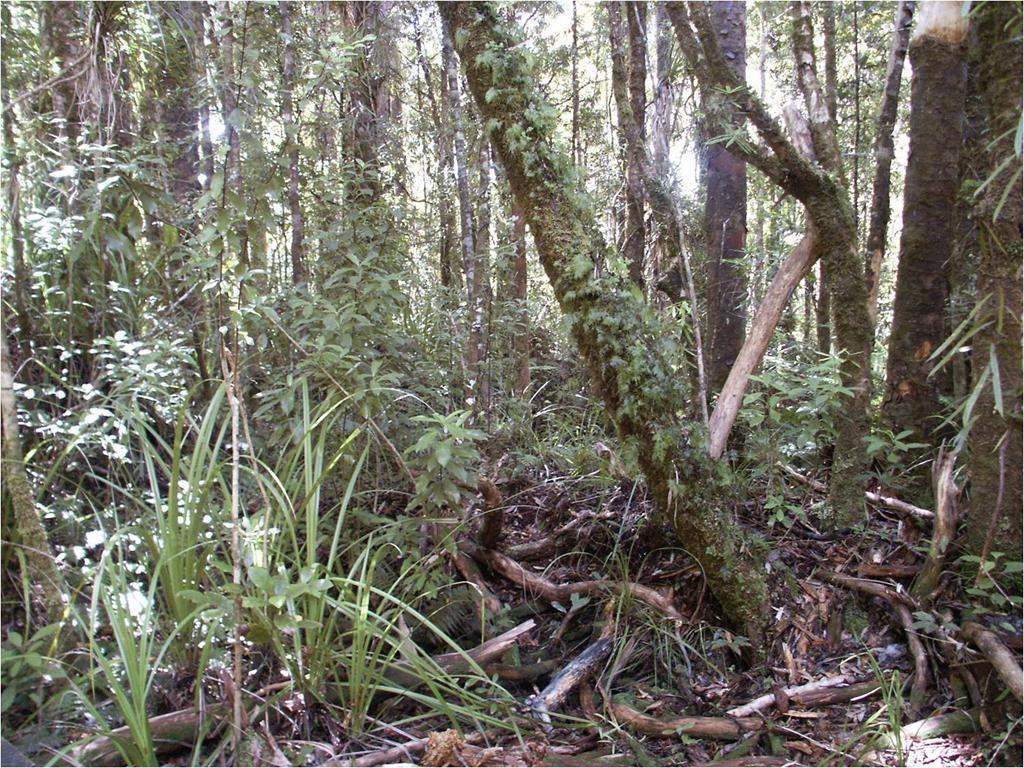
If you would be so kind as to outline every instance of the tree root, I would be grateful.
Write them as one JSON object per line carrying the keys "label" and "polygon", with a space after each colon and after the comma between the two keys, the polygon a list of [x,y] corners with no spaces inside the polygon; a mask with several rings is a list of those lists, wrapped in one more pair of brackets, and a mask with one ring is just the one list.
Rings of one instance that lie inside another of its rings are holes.
{"label": "tree root", "polygon": [[962,636],[973,643],[985,656],[991,664],[993,668],[1019,702],[1024,702],[1024,671],[1016,658],[999,639],[996,635],[975,622],[966,622],[961,631]]}
{"label": "tree root", "polygon": [[779,704],[781,699],[789,703],[796,703],[801,706],[831,705],[865,697],[881,691],[881,687],[877,680],[851,681],[846,675],[833,675],[820,680],[796,686],[792,686],[765,694],[743,705],[728,710],[727,714],[731,717],[746,717],[761,713]]}

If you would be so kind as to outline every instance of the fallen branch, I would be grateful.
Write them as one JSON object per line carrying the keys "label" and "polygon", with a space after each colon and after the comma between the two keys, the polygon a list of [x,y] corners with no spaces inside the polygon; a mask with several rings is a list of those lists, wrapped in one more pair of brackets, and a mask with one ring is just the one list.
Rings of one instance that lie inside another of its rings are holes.
{"label": "fallen branch", "polygon": [[[518,642],[520,637],[534,628],[535,622],[531,619],[504,633],[472,649],[462,652],[452,652],[432,657],[432,662],[449,674],[465,674],[499,659]],[[415,687],[423,682],[422,676],[409,661],[401,661],[392,665],[384,672],[384,676],[391,681],[407,687]]]}
{"label": "fallen branch", "polygon": [[586,522],[591,520],[593,516],[577,516],[548,536],[508,547],[505,551],[506,555],[517,561],[529,561],[545,558],[558,551],[560,540],[570,534],[575,532]]}
{"label": "fallen branch", "polygon": [[[898,499],[871,492],[865,492],[865,497],[868,501],[877,505],[897,510],[921,519],[934,520],[936,514],[930,510],[918,507]],[[827,486],[819,481],[813,479],[780,462],[779,466],[785,473],[815,490],[823,493],[827,492]]]}
{"label": "fallen branch", "polygon": [[[155,752],[160,755],[172,753],[193,745],[204,721],[216,721],[218,726],[231,713],[228,704],[215,704],[200,712],[190,709],[177,711],[154,717],[149,720],[149,728]],[[130,727],[124,726],[71,750],[66,757],[75,764],[97,766],[118,766],[126,764],[124,757],[118,748],[117,743],[135,743]]]}
{"label": "fallen branch", "polygon": [[992,665],[993,668],[1020,703],[1024,701],[1024,671],[1014,655],[1006,647],[996,635],[975,622],[966,622],[961,631],[961,636],[975,644]]}
{"label": "fallen branch", "polygon": [[516,666],[497,663],[483,665],[484,671],[489,675],[494,675],[505,681],[516,682],[530,682],[553,672],[558,667],[558,660],[550,659],[525,665]]}
{"label": "fallen branch", "polygon": [[584,596],[600,594],[608,590],[625,589],[632,597],[649,605],[673,620],[684,622],[688,619],[673,604],[671,598],[653,588],[632,582],[619,582],[607,580],[595,580],[560,584],[556,584],[541,575],[529,572],[521,565],[502,553],[492,550],[479,549],[463,543],[470,555],[488,566],[501,575],[525,589],[549,601],[563,601],[570,600],[573,594]]}
{"label": "fallen branch", "polygon": [[728,717],[684,717],[665,719],[660,719],[648,716],[622,703],[610,701],[606,705],[609,711],[619,723],[645,734],[656,736],[686,735],[690,737],[726,740],[734,740],[748,732],[762,730],[766,727],[766,721],[757,717],[734,718]]}
{"label": "fallen branch", "polygon": [[[820,680],[781,689],[781,693],[791,702],[804,706],[830,704],[848,701],[866,696],[881,690],[880,686],[876,680],[853,682],[845,675],[835,675]],[[776,705],[780,697],[773,691],[756,698],[746,704],[728,710],[727,714],[731,717],[746,717],[761,713]]]}
{"label": "fallen branch", "polygon": [[941,448],[932,468],[933,484],[936,512],[930,546],[923,566],[911,588],[911,594],[920,599],[927,598],[936,588],[945,564],[946,550],[956,535],[958,512],[957,502],[959,491],[953,477],[957,451],[948,452]]}
{"label": "fallen branch", "polygon": [[[613,641],[611,636],[602,636],[588,647],[557,674],[541,692],[527,701],[537,719],[541,721],[547,731],[551,729],[549,713],[561,706],[570,693],[584,680],[593,675],[611,652]],[[609,622],[608,628],[615,626]]]}

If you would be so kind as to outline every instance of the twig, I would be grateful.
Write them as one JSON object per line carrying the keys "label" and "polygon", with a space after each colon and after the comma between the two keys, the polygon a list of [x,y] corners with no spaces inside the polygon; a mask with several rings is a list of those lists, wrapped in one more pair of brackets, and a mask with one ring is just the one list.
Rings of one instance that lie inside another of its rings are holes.
{"label": "twig", "polygon": [[683,734],[691,737],[727,740],[733,740],[748,732],[763,730],[766,726],[766,721],[757,717],[736,718],[724,717],[684,717],[665,719],[660,719],[648,716],[624,704],[609,700],[605,705],[617,721],[643,733],[656,736],[669,736]]}
{"label": "twig", "polygon": [[[921,519],[930,520],[935,519],[935,513],[929,510],[921,508],[895,498],[872,492],[865,492],[865,498],[874,504],[897,510]],[[820,492],[826,492],[826,485],[820,482],[802,474],[793,468],[781,463],[777,464],[786,474]]]}
{"label": "twig", "polygon": [[[795,699],[804,705],[811,703],[824,704],[820,697],[815,700],[814,695],[827,690],[832,696],[826,702],[830,704],[855,699],[880,689],[877,681],[869,681],[851,682],[846,675],[833,675],[820,680],[781,689],[782,694],[788,699]],[[773,691],[756,698],[746,704],[728,710],[727,714],[731,717],[747,717],[766,711],[778,702],[778,695]]]}

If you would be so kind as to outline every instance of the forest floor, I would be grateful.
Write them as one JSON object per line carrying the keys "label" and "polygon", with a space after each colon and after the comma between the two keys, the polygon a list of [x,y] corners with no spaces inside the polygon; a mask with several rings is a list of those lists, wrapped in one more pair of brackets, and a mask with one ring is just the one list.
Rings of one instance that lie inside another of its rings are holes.
{"label": "forest floor", "polygon": [[[764,498],[737,506],[736,513],[749,527],[768,531],[765,562],[773,588],[773,614],[765,646],[756,649],[723,628],[697,562],[674,544],[672,531],[650,521],[651,507],[641,484],[542,473],[528,481],[482,481],[483,501],[468,511],[473,540],[464,540],[450,564],[451,582],[474,581],[485,597],[439,611],[438,620],[520,704],[504,729],[455,732],[447,719],[415,717],[415,698],[375,699],[373,727],[358,740],[351,737],[335,711],[306,701],[269,667],[259,676],[265,700],[278,695],[234,764],[276,765],[653,766],[658,765],[886,765],[937,766],[1022,765],[1020,713],[984,658],[949,637],[969,603],[957,601],[960,581],[950,570],[929,610],[923,612],[907,591],[921,564],[926,527],[913,517],[872,506],[866,531],[830,537],[813,528],[808,510],[821,499],[815,489],[791,489],[789,515],[778,518]],[[178,710],[196,727],[190,703],[195,680],[158,681],[169,718]],[[1019,656],[1020,624],[999,636]],[[189,765],[187,751],[162,756],[165,765]],[[480,612],[492,611],[484,632]]]}
{"label": "forest floor", "polygon": [[[753,650],[721,627],[697,563],[673,545],[672,532],[649,522],[650,504],[633,482],[595,489],[593,482],[554,475],[526,484],[501,484],[501,498],[489,493],[476,519],[486,519],[488,507],[503,510],[500,521],[478,537],[497,535],[499,558],[469,546],[481,566],[478,578],[515,616],[535,623],[506,658],[525,672],[506,665],[488,666],[523,703],[521,734],[481,733],[459,735],[442,724],[435,733],[420,731],[379,744],[345,745],[325,764],[518,765],[1020,765],[1021,723],[991,704],[1001,689],[984,659],[943,638],[938,626],[930,635],[908,622],[914,605],[906,591],[920,566],[923,525],[915,519],[874,507],[865,534],[829,537],[814,529],[802,513],[771,528],[766,562],[772,579],[774,616],[767,647]],[[949,598],[957,589],[952,575],[939,585],[943,596],[932,611],[948,620],[968,606]],[[736,510],[746,523],[764,530],[769,513],[756,501]],[[628,581],[644,586],[636,590],[593,587],[595,580]],[[809,490],[801,499],[806,508],[817,501]],[[1019,645],[1019,626],[1008,643]]]}

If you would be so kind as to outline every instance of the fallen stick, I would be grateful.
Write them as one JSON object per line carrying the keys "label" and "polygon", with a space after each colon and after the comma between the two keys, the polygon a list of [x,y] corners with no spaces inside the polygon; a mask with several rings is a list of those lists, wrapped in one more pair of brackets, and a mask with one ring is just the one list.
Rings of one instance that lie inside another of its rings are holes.
{"label": "fallen stick", "polygon": [[[555,676],[541,692],[527,700],[535,716],[543,725],[546,731],[551,729],[549,713],[561,706],[570,693],[586,679],[593,675],[611,652],[613,641],[610,636],[603,636],[590,645]],[[609,622],[608,628],[615,626]]]}
{"label": "fallen stick", "polygon": [[558,667],[558,660],[550,659],[531,664],[516,666],[497,663],[483,665],[484,671],[489,675],[495,675],[503,680],[513,682],[529,682],[552,672]]}
{"label": "fallen stick", "polygon": [[1015,657],[996,635],[975,622],[966,622],[961,631],[962,636],[976,645],[992,665],[993,668],[1020,703],[1024,701],[1024,671]]}
{"label": "fallen stick", "polygon": [[[449,674],[464,674],[473,671],[475,666],[482,667],[499,659],[518,642],[520,637],[535,627],[535,622],[531,619],[504,633],[464,652],[453,652],[431,657],[433,663]],[[422,674],[418,672],[410,662],[400,661],[393,664],[384,672],[384,676],[391,681],[407,687],[413,687],[423,683]]]}
{"label": "fallen stick", "polygon": [[879,597],[895,604],[902,604],[910,608],[919,609],[918,604],[911,596],[903,592],[899,592],[883,584],[831,571],[819,571],[818,575],[827,581]]}
{"label": "fallen stick", "polygon": [[942,447],[933,465],[932,471],[936,513],[931,540],[924,564],[911,587],[911,594],[920,599],[926,598],[936,589],[945,564],[947,548],[956,536],[958,517],[958,501],[959,490],[953,478],[957,451],[947,452]]}
{"label": "fallen stick", "polygon": [[610,701],[605,705],[618,722],[647,735],[660,736],[685,735],[690,737],[729,740],[737,739],[745,733],[765,729],[766,721],[758,717],[733,718],[729,717],[684,717],[665,719],[660,719],[648,716],[622,703]]}
{"label": "fallen stick", "polygon": [[537,540],[525,542],[521,544],[511,546],[504,550],[506,555],[517,561],[528,561],[540,559],[548,556],[558,550],[560,540],[581,527],[587,522],[592,522],[593,516],[577,516],[549,535]]}
{"label": "fallen stick", "polygon": [[[149,720],[149,730],[156,754],[168,754],[193,745],[204,720],[221,721],[231,713],[227,704],[217,703],[200,712],[190,709],[181,710],[154,717]],[[127,764],[116,743],[135,743],[130,727],[124,726],[71,750],[66,757],[76,764],[96,766],[118,766]]]}
{"label": "fallen stick", "polygon": [[[934,520],[936,514],[930,510],[924,509],[892,497],[885,496],[872,492],[865,492],[865,498],[872,503],[899,511],[926,520]],[[785,464],[779,463],[778,465],[786,474],[820,492],[827,492],[827,485],[804,475]]]}
{"label": "fallen stick", "polygon": [[529,572],[524,567],[507,556],[494,550],[479,549],[463,543],[469,554],[509,580],[549,601],[563,601],[570,600],[573,594],[584,596],[599,594],[607,590],[624,589],[637,599],[660,611],[669,618],[684,623],[687,619],[674,605],[669,597],[650,587],[632,582],[618,582],[607,580],[595,580],[569,583],[558,585],[540,575]]}
{"label": "fallen stick", "polygon": [[[820,699],[815,699],[814,695],[825,691],[843,696],[839,699],[829,699],[827,703],[836,703],[840,701],[847,701],[867,694],[879,688],[877,681],[866,681],[854,682],[844,675],[835,675],[800,685],[783,688],[782,692],[786,698],[802,705],[826,703]],[[777,703],[778,697],[774,691],[762,695],[745,704],[728,710],[727,714],[731,717],[747,717],[766,711]]]}
{"label": "fallen stick", "polygon": [[[425,751],[431,742],[429,738],[415,739],[396,746],[368,753],[349,761],[331,760],[321,763],[322,766],[331,766],[338,768],[342,766],[368,768],[375,766],[400,763],[406,760],[411,756]],[[485,741],[486,734],[473,733],[466,736],[461,740],[466,744],[477,744]]]}

